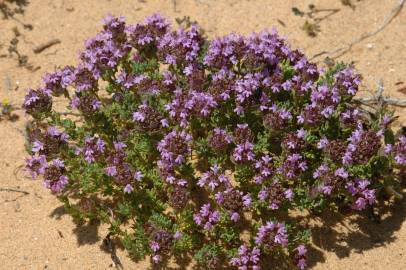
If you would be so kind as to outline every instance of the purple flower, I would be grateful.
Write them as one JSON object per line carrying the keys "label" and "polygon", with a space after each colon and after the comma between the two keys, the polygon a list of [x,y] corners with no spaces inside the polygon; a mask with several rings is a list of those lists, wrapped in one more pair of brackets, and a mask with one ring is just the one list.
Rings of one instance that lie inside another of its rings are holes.
{"label": "purple flower", "polygon": [[361,82],[361,78],[359,74],[354,74],[353,70],[350,68],[346,68],[335,75],[336,82],[335,83],[335,87],[343,94],[353,96],[357,93],[358,89],[359,86]]}
{"label": "purple flower", "polygon": [[307,255],[306,257],[307,251],[307,247],[306,249],[305,245],[302,244],[298,246],[294,251],[295,252],[293,258],[298,268],[302,270],[306,268],[307,265],[306,262]]}
{"label": "purple flower", "polygon": [[249,194],[244,195],[244,193],[236,189],[230,188],[229,188],[224,191],[219,192],[215,194],[215,198],[218,205],[222,207],[230,213],[231,221],[232,219],[235,223],[236,222],[240,219],[240,215],[239,212],[240,212],[244,209],[249,208],[251,204],[251,198]]}
{"label": "purple flower", "polygon": [[161,160],[168,163],[172,165],[180,165],[186,162],[186,156],[191,152],[190,146],[187,144],[192,140],[192,136],[184,131],[179,132],[174,130],[167,134],[158,144],[157,148],[160,153]]}
{"label": "purple flower", "polygon": [[138,181],[141,181],[142,177],[143,179],[143,175],[140,171],[136,171],[134,175],[134,179]]}
{"label": "purple flower", "polygon": [[94,96],[90,94],[82,94],[79,96],[73,96],[70,104],[73,109],[77,109],[86,115],[92,115],[98,112],[102,105],[101,101],[99,100]]}
{"label": "purple flower", "polygon": [[174,235],[174,239],[177,240],[181,239],[183,237],[183,233],[179,231],[176,231]]}
{"label": "purple flower", "polygon": [[26,169],[34,180],[36,178],[40,175],[44,174],[45,170],[48,166],[48,164],[45,155],[41,155],[37,156],[33,156],[29,158],[26,159]]}
{"label": "purple flower", "polygon": [[322,140],[321,138],[317,144],[317,148],[319,149],[323,149],[327,146],[329,142],[327,138],[323,137]]}
{"label": "purple flower", "polygon": [[274,182],[276,183],[272,183],[269,187],[262,187],[261,191],[259,192],[258,197],[260,201],[266,201],[268,204],[268,208],[273,210],[277,210],[284,201],[291,201],[293,198],[294,194],[292,190],[283,188],[281,184],[277,182]]}
{"label": "purple flower", "polygon": [[263,119],[263,123],[265,127],[271,130],[279,131],[285,129],[288,125],[289,121],[292,119],[292,115],[290,112],[283,108],[279,108],[277,105],[273,104],[270,108],[270,112],[266,114],[265,115]]}
{"label": "purple flower", "polygon": [[338,176],[342,178],[347,179],[349,175],[348,174],[344,168],[338,168],[334,173],[335,176]]}
{"label": "purple flower", "polygon": [[273,162],[272,157],[268,155],[264,155],[260,159],[256,161],[255,166],[257,173],[254,177],[255,183],[258,184],[262,184],[264,180],[269,179],[274,175],[275,171],[274,165]]}
{"label": "purple flower", "polygon": [[32,148],[32,151],[35,153],[37,153],[43,150],[44,150],[44,144],[37,140],[38,141],[34,141]]}
{"label": "purple flower", "polygon": [[66,68],[56,70],[54,73],[47,73],[43,78],[44,88],[55,96],[59,96],[65,93],[68,86],[72,84],[73,80],[73,74],[74,68],[70,66],[64,67]]}
{"label": "purple flower", "polygon": [[117,171],[116,166],[109,166],[108,168],[107,166],[105,170],[107,175],[110,176],[115,176],[117,175]]}
{"label": "purple flower", "polygon": [[[126,146],[123,142],[117,141],[113,142],[114,149],[109,152],[105,151],[106,145],[104,141],[97,141],[96,154],[105,153],[107,166],[105,169],[106,174],[114,178],[115,182],[119,184],[124,187],[124,193],[132,193],[134,185],[134,180],[139,181],[141,180],[143,176],[141,172],[136,170],[126,161],[127,155],[125,151]],[[88,151],[93,155],[95,152]]]}
{"label": "purple flower", "polygon": [[393,148],[393,153],[395,162],[399,165],[404,166],[406,165],[406,136],[403,136],[399,137],[395,144]]}
{"label": "purple flower", "polygon": [[158,263],[162,260],[162,257],[159,255],[155,255],[151,257],[153,258],[152,259],[153,263],[157,264]]}
{"label": "purple flower", "polygon": [[44,183],[45,187],[49,189],[53,192],[57,193],[62,191],[68,183],[69,181],[68,177],[64,174],[66,174],[66,170],[62,160],[56,159],[54,160],[53,160],[51,164],[45,168],[44,175]]}
{"label": "purple flower", "polygon": [[50,112],[50,111],[52,107],[52,99],[50,93],[50,91],[45,89],[34,90],[30,89],[25,97],[23,105],[23,109],[25,109],[26,113],[30,114],[31,115],[35,118],[37,118],[41,115]]}
{"label": "purple flower", "polygon": [[306,171],[308,167],[306,162],[300,154],[298,154],[294,153],[294,154],[289,155],[283,163],[281,167],[277,169],[283,174],[281,175],[283,175],[289,179],[292,179],[296,177],[302,172]]}
{"label": "purple flower", "polygon": [[212,135],[213,136],[209,137],[209,145],[216,151],[220,152],[226,150],[227,146],[232,142],[232,137],[226,132],[228,131],[219,128],[215,128],[212,133]]}
{"label": "purple flower", "polygon": [[146,77],[140,76],[138,77],[134,75],[128,74],[124,71],[122,71],[117,77],[116,82],[120,84],[127,90],[131,89],[133,86],[141,82],[141,80],[145,78]]}
{"label": "purple flower", "polygon": [[375,203],[375,190],[367,188],[371,182],[367,181],[369,180],[356,178],[355,180],[347,183],[346,186],[347,191],[350,193],[354,201],[351,207],[356,210],[364,210],[367,205],[371,205]]}
{"label": "purple flower", "polygon": [[143,23],[135,25],[131,25],[126,28],[125,31],[129,38],[131,45],[138,49],[142,51],[142,50],[147,49],[149,45],[156,46],[158,41],[166,34],[169,29],[169,23],[161,15],[157,14],[153,14],[153,15],[146,18]]}
{"label": "purple flower", "polygon": [[159,129],[161,126],[163,127],[168,125],[162,122],[162,120],[164,120],[160,113],[158,112],[150,106],[147,105],[147,104],[143,104],[139,106],[137,111],[133,113],[133,119],[142,130],[147,131],[155,131]]}
{"label": "purple flower", "polygon": [[226,187],[230,186],[230,179],[226,175],[221,173],[220,170],[219,166],[216,164],[209,169],[211,170],[204,173],[203,173],[198,182],[197,185],[201,187],[208,186],[211,190],[212,191],[218,187],[222,186]]}
{"label": "purple flower", "polygon": [[288,238],[287,233],[285,227],[285,225],[281,223],[277,223],[270,221],[269,220],[266,224],[261,226],[258,230],[257,234],[255,238],[255,244],[259,246],[263,246],[269,249],[273,249],[274,247],[278,245],[284,247],[286,247],[288,243]]}
{"label": "purple flower", "polygon": [[180,64],[182,63],[186,65],[193,62],[197,60],[199,50],[200,50],[202,39],[198,26],[196,24],[192,24],[187,32],[181,29],[175,32],[168,32],[159,40],[158,49],[158,55],[161,61],[168,64],[173,65]]}
{"label": "purple flower", "polygon": [[249,128],[248,124],[244,123],[245,124],[237,124],[237,126],[234,131],[233,135],[233,139],[236,144],[242,144],[246,142],[253,142],[254,138],[254,134],[250,128]]}
{"label": "purple flower", "polygon": [[210,231],[213,227],[220,219],[220,214],[218,211],[209,209],[211,208],[210,204],[206,204],[201,207],[200,213],[194,214],[193,219],[197,225],[198,225],[204,228],[204,230]]}
{"label": "purple flower", "polygon": [[287,134],[283,140],[282,142],[282,146],[285,150],[286,151],[290,153],[297,153],[301,151],[305,146],[306,142],[304,141],[304,137],[303,132],[305,135],[305,133],[304,129],[301,133],[301,131],[295,132],[297,133],[292,132]]}
{"label": "purple flower", "polygon": [[251,143],[247,141],[244,143],[238,144],[234,150],[233,155],[233,157],[236,163],[246,163],[252,161],[254,161],[255,157],[255,155],[253,151],[254,147],[255,146]]}
{"label": "purple flower", "polygon": [[248,248],[247,245],[243,244],[238,248],[238,252],[237,255],[230,260],[230,264],[240,270],[246,270],[250,269],[255,270],[260,270],[260,266],[259,265],[261,253],[259,248],[258,247],[254,247],[251,249]]}
{"label": "purple flower", "polygon": [[132,193],[134,189],[133,189],[132,185],[128,184],[124,187],[124,193],[130,194],[131,193]]}

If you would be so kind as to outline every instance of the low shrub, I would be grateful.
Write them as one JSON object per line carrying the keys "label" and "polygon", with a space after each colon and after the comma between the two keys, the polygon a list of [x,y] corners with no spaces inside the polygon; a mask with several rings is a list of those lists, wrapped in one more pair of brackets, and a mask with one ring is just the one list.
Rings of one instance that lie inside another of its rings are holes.
{"label": "low shrub", "polygon": [[[249,37],[235,34],[208,40],[195,23],[186,29],[172,30],[168,22],[159,15],[153,15],[137,25],[126,25],[123,18],[108,17],[104,20],[103,29],[97,36],[87,41],[77,66],[67,66],[44,76],[42,86],[35,90],[29,90],[23,105],[31,120],[28,126],[28,151],[27,168],[33,177],[41,176],[46,186],[64,203],[66,208],[78,222],[97,220],[110,224],[110,233],[118,238],[134,259],[141,259],[150,254],[153,263],[165,265],[170,258],[184,259],[194,257],[195,262],[205,268],[260,269],[261,265],[267,268],[270,262],[304,269],[310,232],[289,215],[294,211],[321,212],[324,208],[339,211],[361,211],[373,205],[388,186],[394,190],[400,181],[394,173],[406,165],[406,137],[395,137],[389,126],[393,120],[393,113],[384,110],[368,116],[353,99],[362,80],[351,67],[341,64],[324,70],[311,63],[302,52],[293,49],[275,32],[252,33]],[[64,110],[57,110],[53,100],[66,100]]]}

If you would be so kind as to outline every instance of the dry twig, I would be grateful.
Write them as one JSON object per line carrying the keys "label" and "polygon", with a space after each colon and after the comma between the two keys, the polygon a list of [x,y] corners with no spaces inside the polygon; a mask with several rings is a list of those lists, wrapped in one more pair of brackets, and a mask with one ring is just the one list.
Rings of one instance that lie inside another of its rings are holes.
{"label": "dry twig", "polygon": [[354,99],[364,105],[370,106],[372,105],[377,106],[380,108],[386,105],[389,105],[401,107],[406,107],[406,99],[399,99],[383,95],[384,89],[383,84],[381,79],[378,84],[378,87],[375,93],[372,97],[364,98],[360,98]]}
{"label": "dry twig", "polygon": [[34,48],[33,51],[35,54],[39,54],[40,53],[46,49],[57,44],[59,44],[62,42],[58,39],[53,39],[49,41]]}
{"label": "dry twig", "polygon": [[120,269],[123,269],[123,266],[121,262],[116,253],[116,248],[114,243],[112,239],[111,238],[111,233],[109,233],[105,238],[103,241],[103,245],[107,252],[109,252],[111,256],[113,266]]}
{"label": "dry twig", "polygon": [[8,192],[12,192],[21,193],[25,195],[29,195],[30,193],[26,191],[21,190],[12,188],[0,188],[0,191]]}

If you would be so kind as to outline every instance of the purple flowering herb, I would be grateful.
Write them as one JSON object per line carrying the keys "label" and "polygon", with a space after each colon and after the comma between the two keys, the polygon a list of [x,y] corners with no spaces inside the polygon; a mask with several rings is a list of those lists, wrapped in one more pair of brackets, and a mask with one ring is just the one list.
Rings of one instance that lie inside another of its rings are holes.
{"label": "purple flowering herb", "polygon": [[54,155],[58,154],[61,148],[67,145],[68,140],[69,136],[65,133],[59,130],[54,126],[49,126],[46,132],[41,132],[40,128],[30,132],[29,138],[32,143],[32,152],[36,153],[40,155],[44,155],[49,158]]}
{"label": "purple flowering herb", "polygon": [[45,172],[45,170],[48,166],[47,160],[45,155],[41,155],[37,156],[33,156],[29,158],[26,159],[26,167],[25,167],[27,171],[33,179],[36,179],[39,175],[43,175]]}
{"label": "purple flowering herb", "polygon": [[244,163],[253,162],[255,159],[255,154],[253,150],[254,149],[254,145],[251,143],[247,141],[243,143],[237,145],[234,150],[232,155],[233,159],[236,163]]}
{"label": "purple flowering herb", "polygon": [[257,173],[254,177],[255,183],[258,184],[262,184],[266,179],[270,179],[275,173],[275,169],[272,157],[268,155],[265,155],[255,162],[255,168]]}
{"label": "purple flowering herb", "polygon": [[163,118],[160,113],[151,107],[145,104],[143,104],[139,106],[137,111],[133,113],[133,119],[141,129],[141,130],[146,131],[157,131],[161,126],[165,126],[162,123]]}
{"label": "purple flowering herb", "polygon": [[211,206],[210,204],[206,204],[201,207],[199,213],[193,215],[193,219],[196,224],[202,227],[203,227],[203,229],[207,231],[211,231],[216,223],[219,222],[220,218],[220,213],[216,210],[210,210]]}
{"label": "purple flowering herb", "polygon": [[305,172],[308,168],[307,163],[300,154],[295,153],[287,156],[287,157],[280,168],[278,168],[278,171],[282,173],[283,176],[289,179],[292,179],[299,176],[302,172]]}
{"label": "purple flowering herb", "polygon": [[64,165],[62,161],[58,159],[54,159],[51,164],[45,168],[44,173],[44,183],[45,187],[56,193],[60,192],[65,188],[69,181],[68,177],[64,174],[66,174],[66,170]]}
{"label": "purple flowering herb", "polygon": [[263,225],[259,228],[255,238],[255,244],[259,246],[262,246],[266,248],[271,250],[275,247],[277,246],[286,247],[288,244],[288,237],[286,229],[284,224],[280,223],[276,223],[271,221],[269,221],[264,225]]}
{"label": "purple flowering herb", "polygon": [[101,158],[103,155],[105,151],[105,141],[100,138],[98,138],[94,136],[95,137],[89,137],[85,138],[85,145],[82,151],[84,158],[88,163],[92,163]]}
{"label": "purple flowering herb", "polygon": [[212,133],[212,134],[209,138],[209,145],[217,152],[224,152],[229,144],[232,142],[232,137],[226,132],[228,131],[219,128],[215,128]]}
{"label": "purple flowering herb", "polygon": [[[46,187],[57,193],[66,191],[67,196],[82,191],[82,183],[76,182],[73,190],[69,183],[79,168],[72,168],[70,157],[83,165],[100,168],[119,187],[112,190],[126,199],[135,197],[134,190],[149,192],[171,208],[170,217],[171,229],[154,227],[147,230],[148,222],[143,224],[153,263],[159,263],[169,256],[174,242],[184,237],[171,231],[181,227],[186,235],[190,224],[179,224],[178,213],[196,207],[195,185],[207,190],[211,202],[203,205],[193,217],[193,221],[206,232],[214,228],[228,229],[220,220],[220,211],[228,213],[233,225],[249,210],[253,200],[257,200],[271,209],[280,209],[282,205],[296,197],[299,203],[305,195],[314,200],[319,193],[334,200],[344,194],[354,210],[361,210],[375,203],[376,177],[366,181],[352,166],[365,165],[383,152],[390,161],[388,171],[397,168],[402,173],[406,164],[406,139],[403,135],[394,142],[382,145],[383,137],[394,118],[389,114],[380,114],[375,123],[370,123],[351,100],[358,90],[361,77],[349,68],[328,71],[320,70],[300,50],[293,50],[275,31],[255,33],[247,37],[235,34],[206,41],[197,25],[173,31],[166,19],[155,13],[140,24],[127,25],[122,17],[106,16],[102,31],[87,42],[76,67],[68,66],[45,75],[40,89],[28,91],[22,108],[34,118],[35,126],[27,135],[32,156],[26,160],[26,168],[33,178],[43,176]],[[259,269],[261,250],[272,251],[276,246],[285,251],[288,245],[288,234],[283,223],[269,221],[260,227],[255,238],[255,246],[231,242],[230,246],[239,250],[229,264],[240,269]],[[69,109],[78,109],[79,118],[76,132],[69,127],[70,139],[62,130],[69,131],[61,114],[63,130],[52,109],[52,96],[63,96],[71,100]],[[293,249],[289,246],[291,259],[300,270],[306,267],[306,247],[302,244]],[[207,267],[219,266],[226,247],[220,246],[220,254],[206,256]],[[149,151],[147,159],[132,146],[146,143],[159,152]],[[212,151],[203,152],[195,144],[206,138]],[[199,158],[205,169],[193,165],[192,154]],[[297,186],[310,189],[310,193],[293,193]],[[109,84],[108,95],[99,92],[105,83]],[[84,137],[93,127],[100,135]],[[239,181],[241,168],[247,175],[247,181]],[[106,129],[99,128],[99,118],[106,120]],[[152,210],[160,209],[156,201],[150,200]],[[329,124],[337,121],[336,132],[332,132]],[[62,160],[66,162],[75,173],[70,174]],[[138,208],[132,208],[131,215],[138,215]],[[287,209],[295,209],[296,205],[287,203]],[[281,149],[269,144],[280,143]],[[311,169],[314,179],[308,179]],[[83,202],[90,199],[78,198]]]}
{"label": "purple flowering herb", "polygon": [[260,268],[259,264],[260,260],[261,252],[259,248],[254,246],[251,250],[247,245],[243,244],[238,248],[238,252],[237,255],[230,260],[230,265],[237,267],[238,270],[249,270],[247,269],[256,270],[260,270]]}
{"label": "purple flowering herb", "polygon": [[267,187],[264,186],[258,194],[258,199],[261,201],[267,202],[269,210],[270,209],[275,210],[279,209],[279,208],[284,201],[290,201],[293,199],[294,195],[293,191],[291,189],[287,189],[283,187],[280,183],[276,182]]}
{"label": "purple flowering herb", "polygon": [[34,90],[30,89],[25,97],[23,105],[23,109],[29,114],[36,118],[40,117],[42,115],[50,112],[52,108],[52,99],[50,93],[50,91],[45,89]]}
{"label": "purple flowering herb", "polygon": [[169,164],[178,165],[182,164],[186,162],[186,158],[190,153],[191,150],[188,144],[192,139],[192,136],[184,131],[179,132],[175,130],[167,134],[158,144],[158,151],[160,152],[161,160],[168,162]]}
{"label": "purple flowering herb", "polygon": [[402,137],[399,137],[393,148],[393,153],[395,162],[399,165],[401,166],[405,166],[406,164],[406,137],[404,136],[400,136]]}
{"label": "purple flowering herb", "polygon": [[236,189],[230,188],[215,194],[215,198],[218,205],[222,207],[229,212],[232,221],[237,222],[240,218],[241,210],[249,208],[251,204],[251,198],[248,194],[244,195],[244,193]]}
{"label": "purple flowering herb", "polygon": [[306,262],[307,258],[307,253],[308,251],[305,245],[301,244],[294,250],[293,259],[293,260],[299,269],[302,270],[306,268],[307,264]]}
{"label": "purple flowering herb", "polygon": [[370,181],[365,179],[359,179],[357,178],[353,181],[351,181],[346,184],[346,188],[353,198],[353,203],[351,207],[356,210],[363,210],[368,205],[373,205],[375,202],[375,190],[368,188],[369,184],[370,186]]}
{"label": "purple flowering herb", "polygon": [[229,177],[222,173],[220,168],[219,166],[215,164],[210,169],[210,170],[202,174],[197,184],[198,186],[202,187],[206,186],[210,188],[211,191],[214,191],[216,188],[221,187],[228,187],[231,185]]}

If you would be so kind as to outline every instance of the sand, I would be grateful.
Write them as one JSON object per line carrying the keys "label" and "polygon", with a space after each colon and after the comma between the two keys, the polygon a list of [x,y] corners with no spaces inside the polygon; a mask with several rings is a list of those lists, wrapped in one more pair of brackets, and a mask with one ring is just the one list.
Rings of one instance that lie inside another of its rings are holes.
{"label": "sand", "polygon": [[[18,66],[16,57],[0,57],[0,100],[8,99],[15,105],[21,104],[26,88],[38,86],[42,74],[59,66],[76,63],[78,53],[83,47],[84,40],[95,34],[100,28],[100,21],[107,14],[124,15],[129,23],[134,23],[157,10],[172,19],[187,16],[201,24],[211,38],[232,32],[246,33],[274,27],[289,40],[292,46],[303,49],[307,55],[312,56],[325,50],[331,51],[346,44],[362,34],[376,29],[399,0],[353,0],[354,8],[342,5],[339,0],[294,1],[290,0],[179,0],[175,1],[165,0],[31,0],[24,15],[15,15],[16,19],[0,20],[0,56],[6,54],[9,42],[13,37],[13,28],[17,27],[20,33],[18,48],[21,53],[28,56],[28,61],[37,71],[32,71]],[[76,226],[56,198],[43,187],[41,182],[27,179],[19,168],[24,164],[25,152],[22,131],[27,118],[22,111],[18,109],[19,121],[0,121],[0,269],[111,269],[111,256],[101,250],[100,246],[107,231],[105,227],[96,225]],[[366,269],[378,269],[399,270],[406,269],[406,234],[405,213],[406,205],[404,201],[395,203],[395,211],[389,211],[380,225],[360,216],[343,218],[327,217],[325,226],[321,228],[316,226],[309,260],[311,269],[357,270]],[[388,95],[406,98],[398,89],[406,87],[406,7],[383,31],[354,46],[349,52],[337,60],[347,62],[353,62],[364,78],[361,94],[368,95],[376,89],[377,83],[381,78]],[[320,23],[320,32],[312,39],[300,28],[307,18],[293,15],[291,8],[295,6],[306,11],[308,4],[313,4],[318,8],[341,9]],[[149,262],[135,263],[120,249],[118,255],[125,269],[147,269]],[[33,48],[56,38],[62,41],[38,54],[33,53]],[[405,110],[396,109],[399,116],[398,126],[405,122],[406,117]],[[33,30],[24,29],[21,23],[32,24]],[[24,193],[4,189],[12,189],[28,192]],[[322,61],[324,57],[318,57],[317,61]]]}

